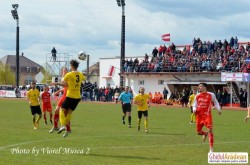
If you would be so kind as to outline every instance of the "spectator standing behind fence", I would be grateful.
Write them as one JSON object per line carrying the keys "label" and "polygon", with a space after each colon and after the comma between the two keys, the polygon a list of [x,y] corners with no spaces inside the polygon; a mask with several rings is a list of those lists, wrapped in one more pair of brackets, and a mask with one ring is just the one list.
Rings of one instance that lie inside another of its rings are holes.
{"label": "spectator standing behind fence", "polygon": [[57,51],[54,46],[53,49],[51,51],[53,61],[56,61],[56,57]]}
{"label": "spectator standing behind fence", "polygon": [[244,92],[242,88],[240,88],[239,96],[240,102],[240,107],[243,107],[243,96]]}
{"label": "spectator standing behind fence", "polygon": [[222,102],[221,107],[222,109],[223,105],[224,107],[227,102],[227,97],[228,93],[226,89],[224,88],[222,93],[221,96]]}

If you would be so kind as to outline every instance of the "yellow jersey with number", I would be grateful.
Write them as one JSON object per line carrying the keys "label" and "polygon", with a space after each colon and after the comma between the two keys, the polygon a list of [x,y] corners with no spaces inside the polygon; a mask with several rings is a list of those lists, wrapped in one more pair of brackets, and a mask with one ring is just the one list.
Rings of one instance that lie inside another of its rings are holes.
{"label": "yellow jersey with number", "polygon": [[141,95],[143,94],[138,94],[134,99],[134,101],[138,102],[136,103],[140,103],[143,105],[138,105],[138,111],[144,111],[148,110],[148,102],[149,96],[150,95],[146,94]]}
{"label": "yellow jersey with number", "polygon": [[80,94],[81,85],[82,81],[86,80],[85,76],[80,72],[76,71],[70,71],[72,72],[68,72],[64,77],[63,80],[67,83],[68,87],[67,91],[66,96],[67,97],[75,99],[77,99],[81,98],[81,92]]}
{"label": "yellow jersey with number", "polygon": [[29,105],[34,106],[38,106],[39,105],[39,101],[40,93],[38,89],[33,89],[35,90],[31,89],[27,92],[27,96],[28,100],[32,103]]}

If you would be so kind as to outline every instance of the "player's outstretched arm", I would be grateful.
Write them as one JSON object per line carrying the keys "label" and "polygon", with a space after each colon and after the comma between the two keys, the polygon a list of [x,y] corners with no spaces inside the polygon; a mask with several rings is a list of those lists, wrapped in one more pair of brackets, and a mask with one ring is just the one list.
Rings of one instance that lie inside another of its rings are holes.
{"label": "player's outstretched arm", "polygon": [[59,95],[60,92],[63,92],[63,89],[61,89],[55,92],[54,93],[53,95],[55,96]]}

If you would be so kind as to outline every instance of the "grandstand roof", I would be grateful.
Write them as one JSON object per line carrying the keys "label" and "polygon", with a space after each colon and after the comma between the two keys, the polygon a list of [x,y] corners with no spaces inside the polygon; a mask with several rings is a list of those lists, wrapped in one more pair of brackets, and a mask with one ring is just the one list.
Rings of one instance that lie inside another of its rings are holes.
{"label": "grandstand roof", "polygon": [[[23,55],[22,54],[19,58],[19,64],[20,68],[23,67],[31,67],[29,68],[37,67],[35,68],[39,67],[42,68],[42,66],[33,61],[29,59]],[[0,63],[1,61],[4,65],[7,64],[11,67],[15,68],[16,66],[16,55],[7,55],[5,56],[1,58],[0,59]]]}

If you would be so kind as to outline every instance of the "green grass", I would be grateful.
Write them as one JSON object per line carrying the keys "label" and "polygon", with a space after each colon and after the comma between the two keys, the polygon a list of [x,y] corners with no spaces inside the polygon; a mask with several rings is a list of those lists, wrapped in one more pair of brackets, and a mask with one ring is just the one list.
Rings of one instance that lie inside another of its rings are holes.
{"label": "green grass", "polygon": [[[15,164],[22,165],[32,165],[36,164],[40,165],[59,165],[63,164],[72,165],[92,164],[109,165],[115,164],[120,165],[124,164],[131,165],[169,165],[187,164],[194,165],[207,164],[207,155],[209,148],[208,141],[204,143],[201,142],[201,136],[196,135],[195,125],[189,125],[190,111],[186,108],[178,108],[170,106],[151,106],[149,113],[149,134],[144,133],[142,124],[142,130],[138,132],[136,126],[137,116],[136,107],[133,107],[132,118],[132,128],[122,125],[121,120],[121,104],[80,103],[78,109],[73,113],[72,126],[72,133],[67,138],[63,138],[62,134],[48,133],[52,125],[44,125],[41,119],[39,130],[33,130],[32,121],[30,111],[28,104],[25,100],[9,99],[0,99],[1,114],[0,127],[1,125],[0,140],[0,165],[7,165]],[[218,152],[250,152],[250,123],[244,123],[243,120],[246,114],[246,111],[224,111],[220,117],[215,110],[213,113],[213,118],[215,139],[214,150]],[[83,150],[84,154],[64,154],[63,148]],[[30,150],[28,154],[21,153],[19,154],[10,152],[19,147],[19,150]],[[41,152],[47,148],[54,151],[58,150],[58,153]],[[39,152],[36,157],[32,152],[33,148],[38,149]]]}

